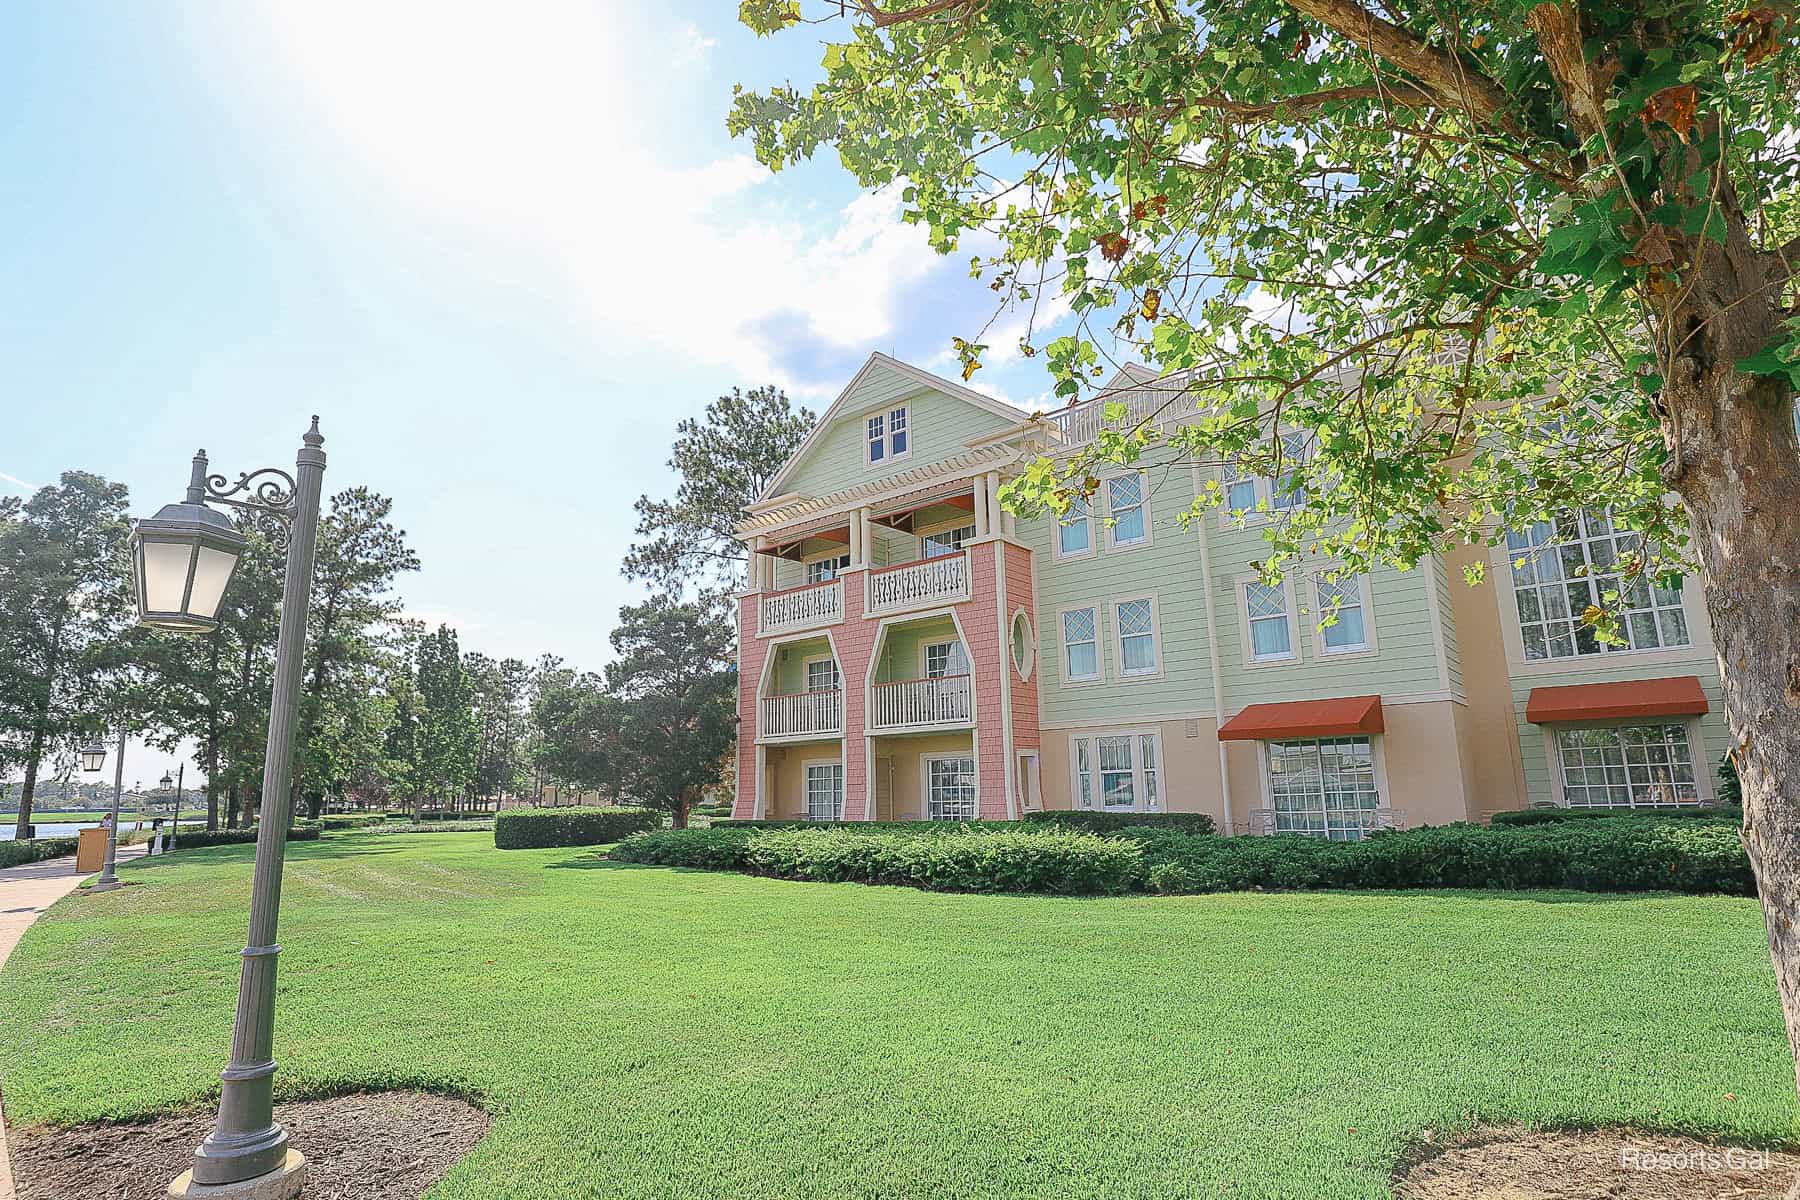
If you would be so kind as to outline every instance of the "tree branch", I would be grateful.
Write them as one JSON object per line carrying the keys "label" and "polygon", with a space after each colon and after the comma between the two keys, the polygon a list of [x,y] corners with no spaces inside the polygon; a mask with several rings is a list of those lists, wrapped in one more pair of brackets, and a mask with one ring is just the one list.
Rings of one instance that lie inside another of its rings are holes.
{"label": "tree branch", "polygon": [[1410,83],[1397,81],[1338,87],[1264,103],[1251,103],[1213,95],[1176,99],[1161,105],[1116,105],[1103,110],[1109,117],[1127,118],[1150,114],[1171,117],[1185,108],[1205,108],[1221,111],[1237,119],[1248,122],[1308,115],[1331,103],[1355,100],[1377,100],[1396,107],[1430,107],[1444,102],[1433,93]]}
{"label": "tree branch", "polygon": [[1459,57],[1431,45],[1412,32],[1379,17],[1351,0],[1287,0],[1288,5],[1420,81],[1431,92],[1463,109],[1477,120],[1511,129],[1509,97],[1499,85]]}
{"label": "tree branch", "polygon": [[1603,93],[1605,83],[1587,62],[1583,53],[1583,41],[1578,14],[1561,0],[1547,0],[1530,10],[1525,23],[1536,35],[1550,73],[1563,94],[1571,121],[1584,139],[1600,133],[1604,127]]}

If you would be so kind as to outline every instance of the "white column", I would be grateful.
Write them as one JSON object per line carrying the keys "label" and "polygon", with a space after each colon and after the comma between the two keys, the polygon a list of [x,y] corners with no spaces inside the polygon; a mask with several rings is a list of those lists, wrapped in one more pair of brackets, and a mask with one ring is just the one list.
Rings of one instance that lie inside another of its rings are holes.
{"label": "white column", "polygon": [[849,521],[849,533],[848,550],[850,562],[850,569],[859,569],[865,565],[863,537],[863,528],[859,512]]}
{"label": "white column", "polygon": [[984,538],[990,535],[990,512],[987,493],[988,477],[984,475],[975,477],[972,481],[973,489],[973,506],[977,538]]}
{"label": "white column", "polygon": [[1001,515],[1002,511],[999,500],[1000,476],[998,471],[989,471],[985,477],[985,490],[988,509],[988,528],[997,533],[1002,527]]}

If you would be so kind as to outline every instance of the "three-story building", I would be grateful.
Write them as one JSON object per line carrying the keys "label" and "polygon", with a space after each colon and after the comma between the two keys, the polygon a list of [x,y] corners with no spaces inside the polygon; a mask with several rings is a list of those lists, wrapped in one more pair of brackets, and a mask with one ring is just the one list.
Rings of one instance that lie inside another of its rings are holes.
{"label": "three-story building", "polygon": [[[1037,807],[1209,812],[1227,832],[1292,831],[1348,839],[1374,827],[1470,820],[1533,803],[1623,806],[1699,803],[1711,798],[1712,767],[1725,748],[1716,663],[1697,589],[1628,588],[1624,647],[1606,647],[1581,625],[1578,614],[1611,586],[1626,537],[1595,512],[1518,533],[1493,550],[1485,583],[1462,583],[1468,553],[1346,578],[1329,561],[1306,561],[1279,586],[1264,584],[1251,564],[1266,552],[1259,527],[1292,501],[1284,480],[1208,471],[1162,456],[1104,476],[1090,506],[1061,519],[1017,520],[998,504],[999,486],[1040,454],[1068,453],[1091,439],[1103,423],[1100,401],[1033,415],[878,353],[857,374],[738,527],[752,553],[749,587],[740,597],[740,756],[735,816],[829,820],[1014,818]],[[1168,424],[1193,411],[1148,371],[1129,368],[1105,389],[1105,399]],[[1223,489],[1225,503],[1191,522],[1178,519],[1207,487]]]}

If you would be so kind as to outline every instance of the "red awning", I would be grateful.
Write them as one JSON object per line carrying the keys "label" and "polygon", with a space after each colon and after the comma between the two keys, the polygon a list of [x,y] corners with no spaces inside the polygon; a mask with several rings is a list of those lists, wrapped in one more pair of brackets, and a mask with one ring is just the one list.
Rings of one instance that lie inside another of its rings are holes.
{"label": "red awning", "polygon": [[1221,727],[1218,734],[1220,740],[1269,740],[1376,734],[1384,731],[1384,720],[1379,695],[1320,700],[1254,704],[1245,708]]}
{"label": "red awning", "polygon": [[1710,710],[1699,679],[1693,675],[1605,683],[1533,688],[1529,695],[1526,713],[1528,721],[1535,723],[1565,722],[1703,714]]}

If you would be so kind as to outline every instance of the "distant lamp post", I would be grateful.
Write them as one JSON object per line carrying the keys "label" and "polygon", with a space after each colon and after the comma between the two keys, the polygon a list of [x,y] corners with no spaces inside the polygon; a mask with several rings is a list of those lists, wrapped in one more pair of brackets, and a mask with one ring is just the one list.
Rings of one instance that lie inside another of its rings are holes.
{"label": "distant lamp post", "polygon": [[[115,787],[108,829],[107,845],[102,871],[90,888],[92,893],[104,893],[121,887],[115,872],[118,831],[123,787],[123,772],[127,734],[127,726],[121,722],[115,766]],[[96,745],[82,752],[85,762],[91,752],[98,751],[98,757],[94,759],[97,771],[99,762],[104,759],[104,750]]]}
{"label": "distant lamp post", "polygon": [[159,782],[159,787],[163,792],[168,793],[172,791],[175,783],[173,775],[166,771],[164,775]]}
{"label": "distant lamp post", "polygon": [[244,948],[230,1060],[223,1071],[218,1122],[195,1151],[191,1168],[170,1185],[169,1196],[255,1197],[259,1200],[287,1200],[300,1194],[305,1159],[290,1147],[288,1132],[273,1119],[273,1031],[279,894],[291,808],[290,783],[293,744],[298,724],[298,698],[325,457],[316,416],[298,453],[293,477],[274,467],[243,474],[231,486],[224,475],[208,475],[205,451],[195,455],[185,499],[136,524],[131,539],[140,624],[185,633],[210,633],[218,627],[217,611],[247,541],[228,521],[206,506],[211,501],[284,521],[289,530],[252,891],[248,945]]}

